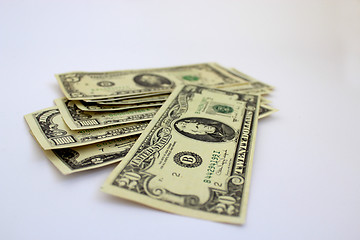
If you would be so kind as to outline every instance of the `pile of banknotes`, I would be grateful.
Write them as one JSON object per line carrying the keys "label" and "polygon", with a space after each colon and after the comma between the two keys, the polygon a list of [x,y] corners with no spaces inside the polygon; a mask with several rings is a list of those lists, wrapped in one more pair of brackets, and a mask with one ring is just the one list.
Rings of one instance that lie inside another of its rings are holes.
{"label": "pile of banknotes", "polygon": [[263,96],[272,92],[273,87],[231,68],[227,68],[214,63],[190,65],[152,69],[131,70],[108,72],[74,72],[55,75],[65,96],[54,101],[56,106],[34,112],[25,116],[31,133],[40,145],[51,162],[64,174],[69,174],[96,168],[119,162],[102,187],[104,192],[169,212],[216,221],[240,224],[244,222],[246,210],[258,119],[265,117],[276,111]]}

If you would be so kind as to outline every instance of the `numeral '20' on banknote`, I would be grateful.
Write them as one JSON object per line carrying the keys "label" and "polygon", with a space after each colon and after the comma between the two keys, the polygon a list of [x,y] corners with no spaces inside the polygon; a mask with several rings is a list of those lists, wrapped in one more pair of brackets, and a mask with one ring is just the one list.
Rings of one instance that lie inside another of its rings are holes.
{"label": "numeral '20' on banknote", "polygon": [[175,89],[125,158],[111,174],[103,186],[103,191],[124,198],[166,211],[216,221],[241,224],[245,219],[257,123],[259,108],[260,97],[256,95],[244,94],[224,91],[198,86],[189,85]]}

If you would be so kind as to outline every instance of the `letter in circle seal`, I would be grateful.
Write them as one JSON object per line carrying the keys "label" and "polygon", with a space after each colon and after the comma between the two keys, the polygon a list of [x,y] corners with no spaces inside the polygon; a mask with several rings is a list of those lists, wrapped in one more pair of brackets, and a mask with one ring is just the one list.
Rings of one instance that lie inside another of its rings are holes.
{"label": "letter in circle seal", "polygon": [[202,162],[202,158],[197,154],[192,152],[184,151],[185,152],[180,152],[176,154],[175,153],[174,159],[175,163],[176,163],[181,166],[187,168],[194,168],[200,166]]}
{"label": "letter in circle seal", "polygon": [[98,82],[97,85],[101,87],[110,87],[115,85],[115,83],[111,81],[100,81],[102,82]]}

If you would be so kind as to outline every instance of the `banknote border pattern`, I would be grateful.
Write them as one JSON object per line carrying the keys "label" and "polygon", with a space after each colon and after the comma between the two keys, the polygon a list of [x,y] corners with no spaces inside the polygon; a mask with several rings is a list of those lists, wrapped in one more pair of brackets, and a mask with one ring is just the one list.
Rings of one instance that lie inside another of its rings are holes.
{"label": "banknote border pattern", "polygon": [[[169,126],[171,122],[180,117],[182,113],[186,111],[187,105],[187,101],[192,98],[195,92],[199,93],[205,88],[199,87],[185,86],[176,99],[174,99],[167,109],[162,115],[157,123],[151,130],[134,155],[132,159],[114,179],[110,184],[117,187],[136,192],[140,194],[176,205],[201,211],[220,215],[236,217],[241,216],[242,203],[243,195],[247,193],[243,191],[246,184],[247,165],[251,166],[251,148],[252,138],[255,138],[254,132],[250,132],[251,128],[250,124],[256,124],[259,99],[257,95],[237,94],[239,100],[246,101],[246,109],[238,141],[238,145],[234,156],[232,172],[230,176],[227,180],[227,191],[224,191],[209,187],[210,195],[208,201],[201,205],[197,196],[189,195],[181,195],[173,193],[166,189],[157,189],[152,193],[146,186],[155,175],[146,172],[151,166],[154,160],[154,156],[170,139],[166,136],[171,136],[171,129],[164,126]],[[183,199],[183,205],[169,200],[161,199],[161,195],[165,193],[175,195]],[[247,142],[247,147],[239,146],[243,140]],[[230,95],[236,93],[226,93]]]}
{"label": "banknote border pattern", "polygon": [[[57,146],[62,145],[66,145],[66,143],[62,144],[61,144],[56,141],[54,141],[58,138],[60,138],[67,137],[72,139],[72,141],[77,142],[77,140],[73,135],[69,135],[67,131],[62,129],[58,129],[58,125],[56,124],[52,121],[56,116],[61,115],[59,110],[57,109],[50,109],[38,113],[34,113],[33,115],[36,119],[36,123],[40,126],[42,135],[45,135],[46,139],[48,139],[51,144]],[[56,136],[53,135],[57,132],[58,135]]]}

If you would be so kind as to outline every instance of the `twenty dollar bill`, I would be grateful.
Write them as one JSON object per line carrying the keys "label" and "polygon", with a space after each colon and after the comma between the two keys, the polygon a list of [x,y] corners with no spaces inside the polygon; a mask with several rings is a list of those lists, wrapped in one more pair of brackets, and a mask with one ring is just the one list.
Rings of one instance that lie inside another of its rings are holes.
{"label": "twenty dollar bill", "polygon": [[128,154],[107,179],[102,188],[104,192],[169,212],[216,221],[241,224],[245,218],[258,116],[260,96],[229,92],[191,85],[175,89]]}

